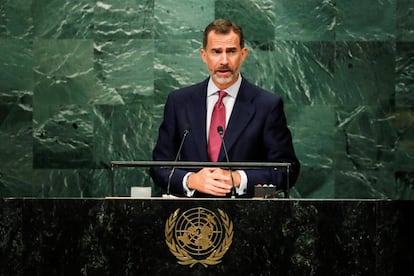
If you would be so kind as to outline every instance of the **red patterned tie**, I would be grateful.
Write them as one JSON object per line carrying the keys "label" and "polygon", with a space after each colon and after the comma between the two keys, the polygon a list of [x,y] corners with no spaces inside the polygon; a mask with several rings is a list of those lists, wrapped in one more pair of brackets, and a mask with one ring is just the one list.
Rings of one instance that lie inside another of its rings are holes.
{"label": "red patterned tie", "polygon": [[219,91],[219,98],[214,106],[212,113],[209,133],[208,146],[208,152],[210,161],[216,162],[220,151],[222,142],[217,130],[217,126],[222,126],[225,131],[226,117],[226,111],[225,106],[221,100],[228,94],[224,91]]}

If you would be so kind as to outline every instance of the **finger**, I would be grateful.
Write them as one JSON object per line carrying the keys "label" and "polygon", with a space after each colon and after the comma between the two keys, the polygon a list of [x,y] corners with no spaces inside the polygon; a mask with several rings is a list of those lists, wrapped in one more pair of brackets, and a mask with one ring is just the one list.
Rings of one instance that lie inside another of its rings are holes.
{"label": "finger", "polygon": [[231,181],[231,176],[229,172],[223,171],[221,172],[216,172],[211,176],[217,181],[218,181],[226,183],[230,183]]}
{"label": "finger", "polygon": [[214,187],[207,192],[208,193],[216,196],[220,196],[222,197],[227,196],[225,195],[229,193],[229,192],[225,190],[224,191],[220,189],[218,189]]}
{"label": "finger", "polygon": [[210,189],[215,192],[223,194],[229,193],[231,190],[231,185],[228,184],[221,181],[220,181],[215,180],[210,183],[211,184]]}

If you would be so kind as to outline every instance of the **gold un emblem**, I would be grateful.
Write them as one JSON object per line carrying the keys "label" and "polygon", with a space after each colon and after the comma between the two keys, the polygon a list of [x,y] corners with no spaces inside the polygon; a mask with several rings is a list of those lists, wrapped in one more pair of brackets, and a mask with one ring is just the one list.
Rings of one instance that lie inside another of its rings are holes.
{"label": "gold un emblem", "polygon": [[200,207],[190,209],[179,215],[180,208],[174,211],[168,219],[165,226],[165,233],[166,243],[173,255],[178,259],[178,263],[182,265],[188,265],[191,267],[198,263],[206,267],[209,265],[215,265],[221,262],[221,259],[227,251],[232,243],[233,233],[233,225],[226,213],[218,208],[218,215],[205,208]]}

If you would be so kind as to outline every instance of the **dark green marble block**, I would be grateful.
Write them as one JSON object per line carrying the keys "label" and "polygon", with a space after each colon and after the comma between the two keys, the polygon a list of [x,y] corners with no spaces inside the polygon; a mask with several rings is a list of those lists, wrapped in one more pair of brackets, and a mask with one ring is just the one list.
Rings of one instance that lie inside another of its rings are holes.
{"label": "dark green marble block", "polygon": [[[291,194],[295,198],[351,198],[414,199],[414,31],[413,2],[408,0],[362,1],[293,1],[289,0],[229,1],[111,0],[107,1],[79,0],[63,2],[55,0],[5,1],[0,2],[0,197],[103,197],[110,193],[110,161],[115,160],[150,160],[167,95],[173,90],[202,80],[208,76],[199,54],[203,29],[212,19],[224,17],[235,20],[244,30],[249,54],[242,68],[243,77],[283,97],[296,151],[302,165],[301,175]],[[152,185],[145,171],[127,171],[119,179],[125,191],[135,185]]]}

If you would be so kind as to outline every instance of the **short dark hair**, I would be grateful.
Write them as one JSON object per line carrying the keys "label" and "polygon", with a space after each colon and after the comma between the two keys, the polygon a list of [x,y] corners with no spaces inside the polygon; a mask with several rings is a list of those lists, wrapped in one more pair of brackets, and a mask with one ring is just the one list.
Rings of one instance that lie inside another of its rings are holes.
{"label": "short dark hair", "polygon": [[244,37],[243,32],[240,26],[239,26],[235,23],[227,19],[216,19],[207,26],[204,31],[203,36],[203,48],[205,49],[207,45],[208,38],[208,34],[212,31],[213,31],[219,34],[227,34],[231,32],[232,31],[238,35],[240,40],[240,44],[241,48],[244,48]]}

